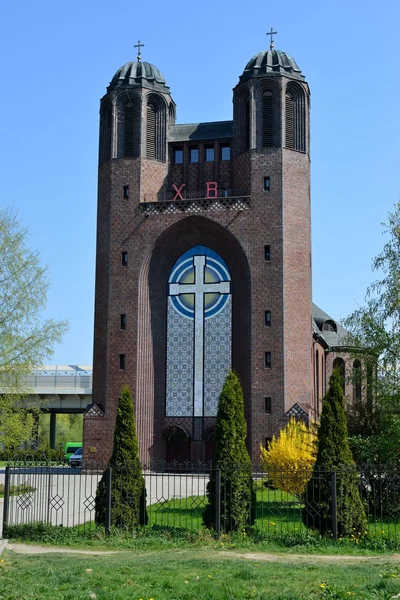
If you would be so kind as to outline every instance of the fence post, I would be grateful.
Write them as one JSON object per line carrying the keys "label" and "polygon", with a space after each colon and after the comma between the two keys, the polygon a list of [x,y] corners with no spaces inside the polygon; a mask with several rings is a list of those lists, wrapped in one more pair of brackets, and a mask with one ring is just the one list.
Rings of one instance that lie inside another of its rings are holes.
{"label": "fence post", "polygon": [[337,540],[337,532],[338,534],[337,527],[337,490],[336,471],[331,472],[331,486],[332,508],[332,534],[335,541]]}
{"label": "fence post", "polygon": [[217,536],[220,537],[221,531],[221,472],[219,468],[217,468],[215,474],[215,483],[216,487],[215,492],[215,528]]}
{"label": "fence post", "polygon": [[9,516],[9,508],[10,486],[10,467],[8,464],[5,469],[5,475],[4,494],[3,517],[3,539],[8,524]]}
{"label": "fence post", "polygon": [[112,467],[108,466],[106,470],[106,516],[105,531],[106,535],[110,535],[111,523],[112,498],[111,490],[112,492]]}

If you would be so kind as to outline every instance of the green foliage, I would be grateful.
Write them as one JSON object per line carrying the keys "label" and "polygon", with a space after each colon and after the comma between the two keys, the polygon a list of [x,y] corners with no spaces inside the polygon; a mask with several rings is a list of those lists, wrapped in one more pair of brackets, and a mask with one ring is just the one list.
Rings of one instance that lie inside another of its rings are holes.
{"label": "green foliage", "polygon": [[[112,501],[111,524],[120,527],[130,529],[148,522],[146,507],[146,490],[140,462],[133,407],[133,400],[129,388],[125,386],[122,391],[118,407],[114,435],[113,451],[110,461],[112,472]],[[106,521],[106,496],[107,486],[106,482],[107,474],[106,469],[98,485],[95,502],[95,523],[104,525]]]}
{"label": "green foliage", "polygon": [[384,224],[387,240],[381,253],[373,260],[372,269],[381,274],[381,278],[372,283],[367,290],[365,305],[356,310],[345,320],[344,324],[350,334],[351,344],[356,352],[368,348],[376,363],[378,377],[373,380],[374,392],[377,403],[381,408],[389,412],[400,409],[400,283],[400,202],[388,215],[388,222]]}
{"label": "green foliage", "polygon": [[52,354],[54,344],[60,341],[68,323],[42,319],[42,312],[45,307],[49,282],[45,267],[41,266],[39,254],[31,250],[27,244],[27,229],[21,226],[13,210],[2,208],[0,212],[0,388],[2,392],[0,396],[0,440],[6,448],[14,449],[31,437],[33,424],[32,412],[38,412],[38,406],[26,400],[29,391],[23,378],[39,365],[44,364]]}
{"label": "green foliage", "polygon": [[[250,525],[254,524],[255,494],[253,488],[251,460],[245,444],[247,428],[244,412],[244,402],[242,388],[238,377],[232,370],[227,377],[219,399],[216,427],[216,450],[213,463],[221,472],[221,531],[244,531]],[[210,475],[210,480],[207,486],[207,492],[208,504],[204,513],[204,524],[211,529],[215,526],[216,504],[216,472],[214,468]]]}
{"label": "green foliage", "polygon": [[307,485],[305,506],[303,510],[303,520],[307,526],[318,530],[322,533],[331,533],[333,528],[332,513],[332,496],[331,473],[336,471],[337,481],[337,529],[339,536],[354,536],[361,537],[366,533],[367,524],[364,510],[359,493],[359,479],[348,442],[346,416],[343,391],[339,372],[334,370],[330,379],[330,387],[324,399],[318,436],[318,451],[312,478]]}

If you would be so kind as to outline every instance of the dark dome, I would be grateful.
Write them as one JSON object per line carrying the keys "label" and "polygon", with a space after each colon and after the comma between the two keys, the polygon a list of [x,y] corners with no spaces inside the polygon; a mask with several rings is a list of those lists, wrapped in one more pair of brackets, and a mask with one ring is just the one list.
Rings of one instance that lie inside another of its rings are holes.
{"label": "dark dome", "polygon": [[242,74],[239,79],[240,83],[242,83],[251,77],[270,75],[284,75],[304,80],[304,76],[294,59],[287,53],[279,50],[278,50],[273,49],[268,51],[263,51],[253,56],[247,64]]}
{"label": "dark dome", "polygon": [[166,81],[161,72],[153,65],[147,62],[128,62],[117,70],[108,87],[108,92],[118,87],[123,87],[139,85],[145,85],[155,87],[167,88]]}

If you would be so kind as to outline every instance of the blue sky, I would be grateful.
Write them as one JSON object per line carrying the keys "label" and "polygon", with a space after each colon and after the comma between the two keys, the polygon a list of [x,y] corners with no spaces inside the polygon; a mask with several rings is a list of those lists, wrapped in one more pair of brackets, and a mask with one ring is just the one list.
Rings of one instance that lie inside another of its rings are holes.
{"label": "blue sky", "polygon": [[129,2],[125,0],[70,0],[66,3],[44,0],[12,2],[0,2],[0,52],[2,57],[0,107],[0,158],[1,204],[17,207],[22,222],[30,228],[29,241],[49,267],[52,284],[48,297],[47,316],[70,320],[70,331],[54,352],[54,364],[92,364],[95,251],[96,203],[99,100],[117,68],[136,57],[133,46],[139,38],[145,43],[142,57],[162,70],[176,102],[178,123],[232,119],[232,89],[250,57],[268,46],[266,33],[272,25],[278,31],[275,46],[293,55],[310,84],[312,103],[312,199],[314,301],[335,318],[344,317],[363,301],[366,288],[372,280],[371,261],[384,244],[381,223],[400,196],[398,179],[400,136],[399,100],[400,4],[397,0],[346,0],[288,0],[284,3],[226,0]]}

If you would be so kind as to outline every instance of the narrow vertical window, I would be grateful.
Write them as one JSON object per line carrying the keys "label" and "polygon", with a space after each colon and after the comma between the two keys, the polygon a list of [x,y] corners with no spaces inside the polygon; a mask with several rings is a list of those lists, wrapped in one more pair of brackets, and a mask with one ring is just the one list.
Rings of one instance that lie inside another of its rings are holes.
{"label": "narrow vertical window", "polygon": [[294,99],[292,93],[288,92],[286,95],[286,117],[285,121],[286,131],[286,147],[290,149],[294,149]]}
{"label": "narrow vertical window", "polygon": [[271,368],[271,363],[272,365],[271,358],[271,352],[265,352],[265,368]]}
{"label": "narrow vertical window", "polygon": [[152,104],[148,104],[147,109],[147,118],[146,141],[146,157],[152,159],[156,158],[156,107]]}
{"label": "narrow vertical window", "polygon": [[245,112],[245,149],[246,151],[250,149],[251,143],[251,130],[250,123],[251,119],[250,104],[250,100],[248,99],[246,103]]}
{"label": "narrow vertical window", "polygon": [[316,352],[316,356],[315,360],[316,364],[316,388],[315,392],[316,406],[316,411],[317,417],[319,414],[319,389],[320,385],[319,358],[319,353],[317,349]]}
{"label": "narrow vertical window", "polygon": [[267,311],[265,311],[265,326],[269,327],[270,325],[271,327],[271,311],[269,310]]}
{"label": "narrow vertical window", "polygon": [[190,163],[198,163],[199,161],[199,151],[197,147],[195,148],[191,148],[190,151]]}
{"label": "narrow vertical window", "polygon": [[221,146],[220,150],[221,154],[220,156],[221,160],[221,161],[225,161],[230,160],[230,146],[228,145],[223,145],[225,146]]}
{"label": "narrow vertical window", "polygon": [[134,115],[135,109],[133,103],[126,103],[124,111],[124,157],[134,157]]}
{"label": "narrow vertical window", "polygon": [[126,314],[121,314],[120,317],[120,328],[121,330],[125,330],[126,328]]}
{"label": "narrow vertical window", "polygon": [[205,161],[208,162],[213,162],[214,160],[214,147],[212,146],[206,146],[205,149]]}
{"label": "narrow vertical window", "polygon": [[271,257],[270,245],[265,245],[264,248],[264,257],[265,261],[270,261]]}
{"label": "narrow vertical window", "polygon": [[262,138],[262,143],[263,147],[269,147],[273,146],[273,106],[272,102],[273,98],[272,93],[273,92],[267,91],[263,93],[262,104],[262,117],[263,121]]}
{"label": "narrow vertical window", "polygon": [[264,177],[264,183],[263,187],[264,191],[270,191],[270,178],[271,177],[268,176]]}
{"label": "narrow vertical window", "polygon": [[128,262],[128,253],[125,251],[124,250],[121,254],[121,265],[123,266],[127,266]]}
{"label": "narrow vertical window", "polygon": [[183,148],[175,148],[174,151],[174,164],[183,164]]}
{"label": "narrow vertical window", "polygon": [[119,369],[121,370],[125,370],[125,354],[120,354],[119,357]]}
{"label": "narrow vertical window", "polygon": [[272,405],[271,398],[269,397],[265,397],[265,413],[267,414],[271,414],[272,410]]}
{"label": "narrow vertical window", "polygon": [[362,377],[361,364],[359,360],[355,360],[353,364],[353,402],[357,402],[361,401],[362,397]]}
{"label": "narrow vertical window", "polygon": [[130,186],[127,185],[123,186],[123,199],[127,200],[128,198],[129,200],[129,187]]}

